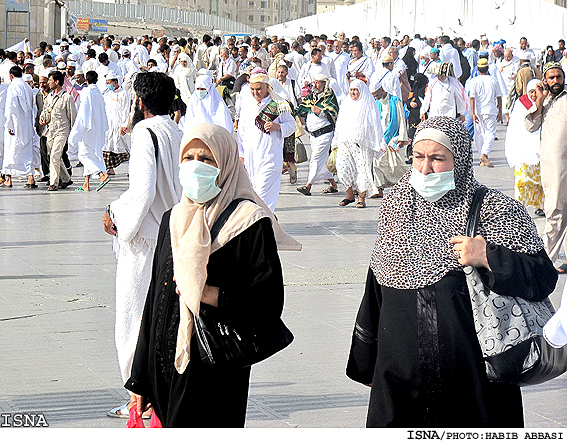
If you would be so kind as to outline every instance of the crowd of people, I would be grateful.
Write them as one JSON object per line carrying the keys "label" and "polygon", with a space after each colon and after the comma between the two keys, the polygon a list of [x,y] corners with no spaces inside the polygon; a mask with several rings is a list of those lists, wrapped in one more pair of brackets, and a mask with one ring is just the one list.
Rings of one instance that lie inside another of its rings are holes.
{"label": "crowd of people", "polygon": [[[339,182],[347,192],[337,205],[366,208],[368,198],[383,198],[378,241],[373,253],[364,300],[359,313],[348,370],[349,377],[372,386],[368,425],[522,425],[521,398],[518,388],[493,386],[481,375],[472,326],[458,324],[468,310],[453,302],[439,318],[439,329],[455,332],[439,341],[448,353],[437,360],[437,370],[425,369],[431,384],[423,389],[417,373],[426,363],[417,346],[439,351],[439,342],[425,344],[438,329],[421,338],[423,318],[401,321],[388,305],[410,314],[416,290],[433,311],[465,287],[462,266],[473,265],[487,270],[486,277],[502,295],[530,287],[533,300],[545,298],[553,289],[558,273],[567,273],[567,263],[553,269],[561,249],[567,247],[567,214],[565,158],[567,99],[564,89],[567,54],[563,40],[537,55],[522,37],[515,49],[503,40],[490,43],[486,36],[470,40],[447,37],[361,40],[338,32],[337,37],[303,35],[289,43],[285,38],[236,37],[168,38],[138,37],[64,38],[57,46],[42,42],[32,51],[28,39],[8,51],[0,50],[0,114],[5,132],[0,140],[1,187],[13,188],[13,176],[25,176],[25,188],[36,189],[45,181],[50,193],[73,185],[70,158],[78,157],[83,183],[75,190],[88,193],[91,177],[98,178],[97,192],[109,184],[117,166],[129,161],[129,189],[107,207],[103,229],[113,236],[117,260],[116,287],[116,344],[122,379],[132,394],[131,402],[110,410],[109,416],[127,417],[135,402],[141,415],[150,402],[164,426],[218,424],[196,409],[189,392],[196,393],[194,377],[206,382],[197,391],[225,381],[199,398],[209,398],[211,409],[226,408],[225,425],[243,426],[250,370],[211,372],[197,363],[199,350],[192,336],[201,303],[215,307],[223,317],[268,328],[259,318],[279,319],[282,311],[283,283],[277,249],[299,250],[300,245],[282,231],[274,217],[283,173],[293,185],[299,181],[296,163],[305,133],[310,141],[309,173],[296,191],[310,197],[316,184],[325,183],[322,193],[339,193]],[[494,168],[491,157],[498,122],[507,125],[506,156],[515,172],[515,202],[495,190],[487,200],[481,240],[462,237],[470,197],[479,186],[473,176],[473,145],[477,147],[479,167]],[[501,417],[489,404],[500,395],[516,399],[508,417]],[[535,207],[536,215],[547,217],[542,242],[523,205]],[[229,207],[234,213],[215,239],[208,231]],[[455,404],[459,391],[472,399],[466,415]],[[527,271],[542,277],[536,283],[512,277]],[[408,378],[400,392],[388,373]],[[373,336],[384,322],[390,326],[388,338]],[[393,364],[375,373],[376,359]],[[440,375],[439,368],[455,375],[448,384]],[[422,295],[420,289],[432,286],[440,292]],[[430,236],[431,227],[439,228],[438,237]],[[469,345],[457,353],[461,339]],[[238,288],[228,288],[231,276]],[[401,346],[406,352],[394,357]]]}

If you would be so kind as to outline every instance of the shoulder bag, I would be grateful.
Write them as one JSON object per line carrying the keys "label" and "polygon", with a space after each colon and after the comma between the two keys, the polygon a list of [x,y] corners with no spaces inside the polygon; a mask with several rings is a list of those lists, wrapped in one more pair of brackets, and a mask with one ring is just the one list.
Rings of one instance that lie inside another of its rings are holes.
{"label": "shoulder bag", "polygon": [[[195,337],[197,341],[200,357],[203,362],[210,365],[235,367],[239,368],[246,367],[264,360],[288,346],[294,339],[293,335],[280,318],[268,325],[263,326],[261,331],[250,329],[244,329],[231,325],[220,318],[216,307],[205,304],[201,304],[199,317],[194,316],[195,326]],[[221,214],[211,228],[211,243],[216,238],[220,231],[240,202],[247,199],[237,198]]]}
{"label": "shoulder bag", "polygon": [[[464,270],[470,295],[476,332],[485,362],[487,376],[490,381],[508,383],[522,386],[539,384],[555,378],[567,371],[567,348],[554,348],[547,343],[543,336],[543,327],[555,312],[550,300],[546,298],[539,303],[515,297],[498,295],[485,287],[476,268],[467,265]],[[487,191],[487,187],[481,187],[476,191],[468,215],[466,235],[472,237],[476,235],[483,198]]]}

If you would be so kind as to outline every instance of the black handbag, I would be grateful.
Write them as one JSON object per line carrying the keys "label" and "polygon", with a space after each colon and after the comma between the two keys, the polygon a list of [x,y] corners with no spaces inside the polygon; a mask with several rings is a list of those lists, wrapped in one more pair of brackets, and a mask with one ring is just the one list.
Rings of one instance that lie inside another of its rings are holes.
{"label": "black handbag", "polygon": [[[294,339],[293,335],[280,318],[269,324],[264,323],[258,331],[240,326],[231,325],[220,318],[218,313],[218,309],[212,306],[201,303],[199,316],[194,316],[195,328],[195,336],[197,340],[200,358],[204,363],[217,366],[246,367],[264,360],[288,346]],[[246,199],[239,198],[234,200],[221,214],[211,228],[211,242],[215,239],[223,226],[241,201]]]}
{"label": "black handbag", "polygon": [[[467,265],[464,270],[471,299],[475,328],[485,363],[488,379],[493,382],[503,382],[522,386],[539,384],[551,380],[567,371],[567,347],[555,348],[546,342],[543,336],[543,327],[555,312],[549,297],[537,303],[520,298],[499,295],[485,288],[477,269]],[[477,230],[481,205],[488,188],[482,187],[476,191],[468,215],[466,235],[473,238]]]}

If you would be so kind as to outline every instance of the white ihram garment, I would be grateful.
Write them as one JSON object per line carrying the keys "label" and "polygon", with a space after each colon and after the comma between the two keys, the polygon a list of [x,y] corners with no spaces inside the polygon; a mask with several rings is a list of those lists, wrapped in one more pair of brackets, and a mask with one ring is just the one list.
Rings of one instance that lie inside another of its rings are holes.
{"label": "white ihram garment", "polygon": [[254,190],[270,210],[274,212],[279,194],[283,161],[283,139],[294,133],[296,128],[295,119],[287,112],[281,112],[274,122],[281,125],[281,130],[271,132],[267,134],[260,130],[255,123],[255,119],[259,113],[271,100],[271,96],[266,97],[259,103],[252,97],[249,87],[243,87],[241,92],[242,102],[237,139],[240,157],[244,158],[244,165],[248,173]]}
{"label": "white ihram garment", "polygon": [[87,176],[101,172],[106,173],[106,169],[102,154],[102,150],[106,142],[106,134],[108,130],[108,123],[107,119],[103,117],[106,112],[104,98],[95,83],[82,90],[80,94],[80,106],[72,129],[69,135],[69,153],[78,152],[78,159],[84,166],[83,175]]}
{"label": "white ihram garment", "polygon": [[[4,152],[2,173],[9,175],[29,175],[33,174],[33,136],[35,132],[33,117],[33,112],[34,102],[32,88],[20,78],[14,78],[7,89],[5,111],[5,124],[3,128],[4,134]],[[10,136],[8,130],[12,130],[15,134]]]}
{"label": "white ihram garment", "polygon": [[120,88],[112,92],[107,92],[103,95],[106,108],[106,114],[108,122],[108,130],[106,134],[106,143],[104,151],[112,152],[116,154],[130,152],[130,136],[127,134],[121,136],[120,127],[126,127],[131,108],[130,97],[124,89]]}
{"label": "white ihram garment", "polygon": [[[309,163],[309,173],[307,183],[312,184],[326,180],[333,179],[334,175],[327,169],[327,163],[329,155],[329,151],[334,134],[334,131],[315,137],[310,135],[311,156]],[[309,111],[306,118],[306,125],[309,131],[312,132],[330,125],[329,121],[322,112],[319,116]]]}
{"label": "white ihram garment", "polygon": [[[160,222],[163,214],[179,202],[182,190],[178,180],[178,169],[179,151],[182,133],[168,115],[143,120],[134,127],[132,138],[137,148],[131,152],[129,175],[129,189],[110,205],[112,219],[117,228],[117,235],[115,239],[115,249],[117,253],[116,292],[116,313],[115,338],[121,375],[125,383],[130,376],[132,362],[136,347],[144,305],[151,279],[152,261],[155,250]],[[154,146],[148,128],[153,129],[158,141],[158,159],[156,160]]]}
{"label": "white ihram garment", "polygon": [[0,134],[0,171],[2,166],[4,149],[4,136],[6,121],[5,110],[6,106],[7,86],[1,83],[0,84],[0,128],[3,128],[3,133]]}

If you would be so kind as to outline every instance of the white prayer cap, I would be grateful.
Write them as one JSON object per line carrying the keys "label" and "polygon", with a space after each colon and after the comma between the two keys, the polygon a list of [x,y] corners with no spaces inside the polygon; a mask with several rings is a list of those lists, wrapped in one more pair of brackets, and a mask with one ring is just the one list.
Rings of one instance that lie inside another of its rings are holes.
{"label": "white prayer cap", "polygon": [[177,44],[175,45],[173,45],[172,50],[174,52],[180,51],[181,49],[179,45]]}
{"label": "white prayer cap", "polygon": [[67,58],[68,63],[70,61],[76,61],[76,56],[73,54],[69,54]]}
{"label": "white prayer cap", "polygon": [[77,66],[76,62],[72,61],[68,61],[67,66],[71,67],[75,67]]}
{"label": "white prayer cap", "polygon": [[328,82],[329,80],[329,79],[325,74],[321,73],[320,73],[313,76],[313,80],[319,81],[322,82]]}
{"label": "white prayer cap", "polygon": [[112,46],[116,45],[120,46],[120,42],[118,41],[113,41],[112,44]]}
{"label": "white prayer cap", "polygon": [[541,80],[536,79],[532,79],[527,83],[526,90],[528,92],[535,89],[541,82]]}
{"label": "white prayer cap", "polygon": [[33,76],[30,74],[23,74],[22,76],[22,80],[25,82],[33,81]]}
{"label": "white prayer cap", "polygon": [[67,47],[69,46],[68,42],[64,41],[62,41],[60,45],[60,47]]}
{"label": "white prayer cap", "polygon": [[181,61],[189,61],[190,59],[189,55],[184,52],[181,52],[178,57],[178,60]]}
{"label": "white prayer cap", "polygon": [[85,73],[80,69],[79,69],[75,71],[75,74],[78,75],[82,75]]}
{"label": "white prayer cap", "polygon": [[488,41],[488,39],[487,35],[482,35],[480,40],[483,41]]}
{"label": "white prayer cap", "polygon": [[419,55],[425,58],[430,58],[430,49],[432,49],[428,46],[427,46],[423,49],[422,49]]}
{"label": "white prayer cap", "polygon": [[283,60],[279,62],[278,65],[279,66],[285,66],[287,69],[288,67],[287,65]]}
{"label": "white prayer cap", "polygon": [[105,79],[109,80],[118,80],[118,76],[115,74],[111,72],[105,74]]}
{"label": "white prayer cap", "polygon": [[290,53],[289,53],[285,55],[283,59],[286,61],[293,62],[293,55]]}
{"label": "white prayer cap", "polygon": [[67,65],[66,66],[65,62],[61,61],[57,64],[57,69],[65,69]]}
{"label": "white prayer cap", "polygon": [[121,51],[123,56],[126,55],[130,55],[131,53],[129,49],[125,48]]}
{"label": "white prayer cap", "polygon": [[33,60],[31,59],[25,59],[24,62],[24,66],[28,64],[34,64]]}

